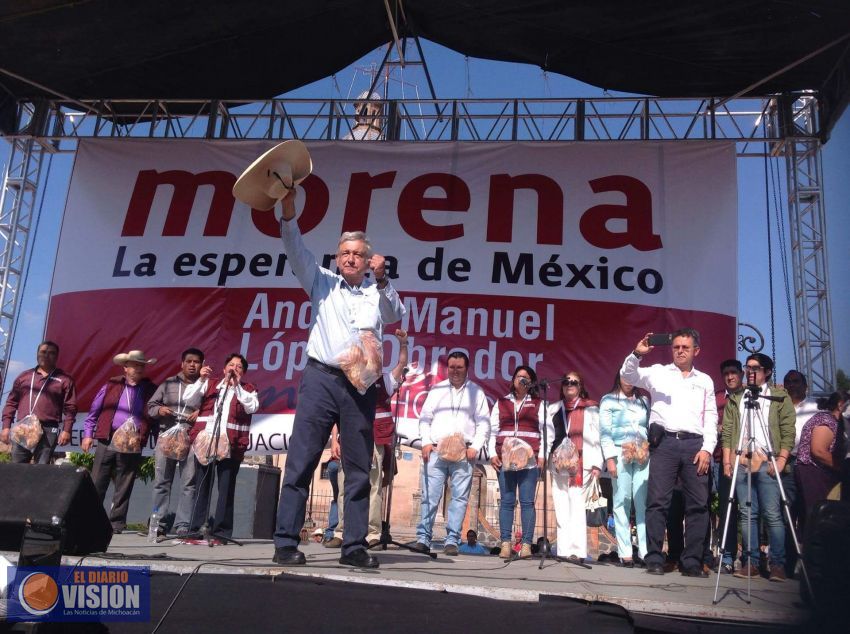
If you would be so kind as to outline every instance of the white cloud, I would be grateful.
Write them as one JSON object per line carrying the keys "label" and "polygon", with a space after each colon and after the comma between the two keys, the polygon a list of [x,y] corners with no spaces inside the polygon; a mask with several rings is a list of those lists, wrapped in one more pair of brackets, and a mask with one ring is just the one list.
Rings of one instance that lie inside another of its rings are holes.
{"label": "white cloud", "polygon": [[8,365],[7,372],[6,371],[7,376],[15,377],[26,369],[30,368],[32,363],[18,360],[10,360]]}

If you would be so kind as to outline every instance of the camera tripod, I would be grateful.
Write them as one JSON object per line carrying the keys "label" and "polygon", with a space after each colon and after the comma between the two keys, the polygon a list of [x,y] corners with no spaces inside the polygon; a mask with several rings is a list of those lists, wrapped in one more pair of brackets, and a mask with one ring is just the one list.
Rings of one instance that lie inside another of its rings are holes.
{"label": "camera tripod", "polygon": [[[746,603],[751,604],[752,563],[754,550],[758,554],[758,539],[753,543],[752,525],[753,521],[752,506],[752,471],[750,466],[753,455],[757,449],[755,433],[757,425],[766,444],[765,451],[773,469],[780,496],[780,505],[784,509],[788,528],[791,532],[795,549],[798,555],[802,554],[785,492],[777,465],[767,422],[762,414],[759,399],[780,403],[783,399],[779,397],[762,395],[761,388],[753,382],[749,382],[741,398],[745,408],[745,420],[740,430],[736,446],[734,463],[719,556],[719,562],[723,561],[732,505],[736,496],[736,484],[742,456],[747,457],[747,499],[743,501],[749,510],[746,531],[748,546],[747,573],[747,594]],[[800,557],[801,570],[810,595],[815,600],[803,557]],[[713,605],[719,602],[718,598],[721,566],[718,564],[716,571],[716,584]],[[739,499],[739,509],[743,505]]]}

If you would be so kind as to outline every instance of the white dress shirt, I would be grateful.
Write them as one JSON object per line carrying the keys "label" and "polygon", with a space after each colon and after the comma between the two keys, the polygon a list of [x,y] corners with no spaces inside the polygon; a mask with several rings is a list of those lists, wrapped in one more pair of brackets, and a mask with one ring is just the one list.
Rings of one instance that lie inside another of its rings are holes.
{"label": "white dress shirt", "polygon": [[295,220],[289,221],[281,220],[281,235],[285,251],[292,269],[302,286],[309,294],[313,309],[307,348],[307,356],[332,367],[339,367],[338,356],[350,347],[351,338],[362,330],[372,331],[380,344],[384,324],[395,323],[403,317],[406,311],[397,293],[388,282],[384,289],[378,289],[377,284],[368,277],[358,286],[351,286],[339,275],[319,266],[313,254],[306,248]]}
{"label": "white dress shirt", "polygon": [[651,395],[651,407],[649,423],[659,423],[668,431],[700,434],[703,438],[702,450],[712,453],[717,441],[717,409],[714,394],[714,383],[708,375],[693,368],[686,376],[672,363],[667,365],[655,364],[648,368],[640,368],[640,358],[630,353],[626,358],[620,371],[622,378],[632,385],[646,389]]}
{"label": "white dress shirt", "polygon": [[458,432],[462,433],[466,442],[477,452],[486,445],[490,434],[489,406],[483,389],[475,383],[468,380],[459,388],[454,388],[448,378],[432,387],[428,393],[420,413],[419,428],[423,446],[430,444],[436,445],[440,440]]}
{"label": "white dress shirt", "polygon": [[805,424],[818,410],[816,400],[811,397],[807,397],[795,406],[796,418],[795,423],[796,433],[794,447],[790,454],[795,457],[800,439],[802,429]]}

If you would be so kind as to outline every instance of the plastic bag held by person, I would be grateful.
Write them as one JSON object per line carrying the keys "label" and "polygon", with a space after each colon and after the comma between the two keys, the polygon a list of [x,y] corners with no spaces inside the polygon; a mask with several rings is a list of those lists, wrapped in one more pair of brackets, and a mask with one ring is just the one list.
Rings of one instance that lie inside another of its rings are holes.
{"label": "plastic bag held by person", "polygon": [[188,434],[183,425],[177,424],[161,434],[157,442],[156,451],[164,457],[180,461],[186,458],[191,447],[191,442]]}
{"label": "plastic bag held by person", "polygon": [[141,453],[141,436],[140,431],[133,417],[129,417],[114,433],[109,448],[112,451],[123,453]]}
{"label": "plastic bag held by person", "polygon": [[466,458],[466,443],[462,433],[458,432],[450,435],[440,440],[437,445],[437,452],[441,459],[448,462],[458,462]]}
{"label": "plastic bag held by person", "polygon": [[566,436],[554,451],[552,455],[551,464],[554,471],[560,475],[568,475],[573,476],[577,474],[579,465],[579,453],[574,443]]}
{"label": "plastic bag held by person", "polygon": [[382,370],[382,356],[380,343],[372,332],[364,330],[352,336],[346,348],[338,357],[340,368],[354,387],[360,394],[365,394],[368,389],[380,377]]}
{"label": "plastic bag held by person", "polygon": [[10,436],[13,442],[30,451],[34,451],[40,440],[43,434],[43,428],[38,418],[34,415],[30,414],[14,424],[11,429]]}
{"label": "plastic bag held by person", "polygon": [[525,441],[517,437],[507,437],[502,444],[502,453],[501,457],[502,463],[502,468],[508,470],[521,470],[526,468],[533,455],[532,447]]}
{"label": "plastic bag held by person", "polygon": [[230,457],[230,443],[228,438],[225,434],[213,435],[209,430],[202,430],[196,437],[192,447],[196,457],[201,464],[205,466],[209,464],[215,458],[222,460]]}

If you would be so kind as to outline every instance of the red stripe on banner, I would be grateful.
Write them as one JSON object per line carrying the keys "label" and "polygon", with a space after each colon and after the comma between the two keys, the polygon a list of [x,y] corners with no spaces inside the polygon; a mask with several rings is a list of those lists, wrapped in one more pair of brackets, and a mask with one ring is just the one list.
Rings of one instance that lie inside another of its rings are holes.
{"label": "red stripe on banner", "polygon": [[[209,364],[220,371],[227,353],[242,352],[250,362],[248,377],[260,390],[261,414],[291,413],[296,406],[297,383],[306,358],[306,331],[311,311],[306,294],[301,289],[201,288],[163,288],[104,290],[68,293],[52,297],[46,335],[61,346],[61,366],[76,377],[81,411],[87,410],[95,393],[108,377],[121,373],[112,362],[113,355],[136,348],[160,360],[148,370],[152,380],[159,381],[179,371],[180,352],[191,346],[204,350]],[[470,378],[482,384],[491,398],[507,393],[511,373],[519,362],[534,365],[540,378],[556,378],[573,369],[582,373],[592,399],[608,392],[623,359],[646,332],[669,332],[681,327],[694,327],[701,332],[703,348],[696,366],[717,379],[721,360],[736,356],[736,318],[708,312],[602,302],[438,293],[401,293],[409,312],[404,322],[385,327],[385,336],[404,324],[410,335],[410,365],[415,365],[402,396],[406,404],[422,401],[429,385],[443,376],[442,366],[450,349],[463,348],[471,358]],[[385,363],[390,368],[396,363],[398,348],[395,338],[385,337]],[[654,350],[643,363],[670,363],[669,348]],[[556,398],[557,392],[550,390],[550,398]]]}

